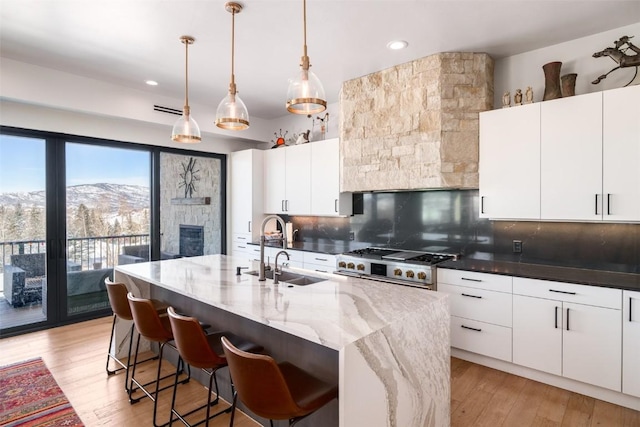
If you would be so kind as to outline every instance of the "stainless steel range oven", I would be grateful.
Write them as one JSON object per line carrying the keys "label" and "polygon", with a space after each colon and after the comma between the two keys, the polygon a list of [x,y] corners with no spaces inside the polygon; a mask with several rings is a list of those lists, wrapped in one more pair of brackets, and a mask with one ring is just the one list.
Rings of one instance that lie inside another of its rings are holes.
{"label": "stainless steel range oven", "polygon": [[435,290],[436,282],[436,264],[447,260],[458,259],[459,254],[439,253],[372,247],[368,247],[337,255],[337,269],[335,273],[339,274],[405,285],[420,287],[431,290]]}

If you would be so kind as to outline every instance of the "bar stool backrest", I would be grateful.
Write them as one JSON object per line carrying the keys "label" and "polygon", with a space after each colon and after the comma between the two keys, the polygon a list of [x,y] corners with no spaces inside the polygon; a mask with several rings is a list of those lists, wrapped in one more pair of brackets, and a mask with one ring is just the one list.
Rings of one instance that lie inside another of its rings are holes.
{"label": "bar stool backrest", "polygon": [[112,282],[109,278],[105,278],[105,284],[109,300],[113,313],[118,317],[124,320],[133,320],[131,310],[127,298],[128,289],[124,283]]}
{"label": "bar stool backrest", "polygon": [[147,299],[134,297],[130,291],[127,296],[136,328],[140,335],[151,341],[160,342],[165,342],[173,339],[173,335],[170,328],[170,324],[168,321],[164,322],[161,319],[151,300]]}
{"label": "bar stool backrest", "polygon": [[222,366],[226,365],[226,359],[215,353],[210,346],[206,336],[198,319],[178,314],[173,307],[169,307],[167,310],[172,329],[176,346],[181,357],[188,364],[194,367],[208,369],[218,366]]}
{"label": "bar stool backrest", "polygon": [[279,367],[273,358],[267,355],[249,353],[238,349],[224,337],[221,338],[223,348],[234,385],[241,401],[253,412],[259,416],[270,419],[287,419],[304,414],[294,400]]}

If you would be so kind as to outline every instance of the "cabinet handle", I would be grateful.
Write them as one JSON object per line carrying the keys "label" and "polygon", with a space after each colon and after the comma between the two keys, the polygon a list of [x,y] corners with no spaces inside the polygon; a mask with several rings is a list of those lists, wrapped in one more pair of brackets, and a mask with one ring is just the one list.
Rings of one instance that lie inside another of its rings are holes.
{"label": "cabinet handle", "polygon": [[572,295],[576,295],[576,292],[570,292],[557,290],[551,289],[549,289],[549,292],[552,292],[565,294]]}
{"label": "cabinet handle", "polygon": [[470,327],[463,325],[461,325],[462,328],[475,331],[480,332],[482,331],[482,329]]}
{"label": "cabinet handle", "polygon": [[314,258],[315,260],[322,261],[328,261],[328,259],[324,258],[316,258],[318,257]]}
{"label": "cabinet handle", "polygon": [[327,270],[314,269],[316,270],[314,271],[325,273],[327,273]]}
{"label": "cabinet handle", "polygon": [[283,211],[284,213],[285,209],[285,200],[283,200],[285,199],[281,200],[281,211]]}
{"label": "cabinet handle", "polygon": [[482,296],[471,295],[469,294],[461,293],[462,296],[474,298],[478,299],[482,299]]}
{"label": "cabinet handle", "polygon": [[629,322],[632,322],[632,297],[629,297]]}
{"label": "cabinet handle", "polygon": [[244,249],[246,249],[246,246],[244,246],[238,245],[237,248]]}
{"label": "cabinet handle", "polygon": [[566,321],[566,326],[567,326],[566,330],[568,331],[570,330],[569,325],[569,308],[567,308],[566,311],[567,318]]}
{"label": "cabinet handle", "polygon": [[248,232],[251,232],[252,230],[252,221],[248,221]]}
{"label": "cabinet handle", "polygon": [[289,199],[285,200],[285,207],[286,209],[284,210],[288,212],[289,210],[289,200],[287,200]]}
{"label": "cabinet handle", "polygon": [[246,237],[240,236],[238,236],[237,239],[240,240],[246,240]]}
{"label": "cabinet handle", "polygon": [[556,306],[554,307],[555,309],[555,329],[558,329],[558,308],[560,307]]}
{"label": "cabinet handle", "polygon": [[484,196],[481,196],[480,201],[481,201],[480,212],[482,214],[486,213],[484,211]]}
{"label": "cabinet handle", "polygon": [[595,215],[599,215],[598,210],[598,195],[596,192],[595,197]]}
{"label": "cabinet handle", "polygon": [[338,199],[334,199],[334,210],[337,214],[338,210]]}
{"label": "cabinet handle", "polygon": [[611,201],[611,194],[609,193],[607,193],[607,215],[611,215],[611,209],[610,211]]}
{"label": "cabinet handle", "polygon": [[471,281],[476,282],[481,282],[483,281],[479,279],[475,279],[462,277],[461,280]]}

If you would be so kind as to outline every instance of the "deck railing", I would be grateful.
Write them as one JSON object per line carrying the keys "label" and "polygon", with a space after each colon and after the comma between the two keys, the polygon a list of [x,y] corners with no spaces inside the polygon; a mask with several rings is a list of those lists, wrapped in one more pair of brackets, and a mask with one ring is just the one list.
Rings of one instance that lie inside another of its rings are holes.
{"label": "deck railing", "polygon": [[[122,253],[125,246],[149,244],[150,239],[148,234],[130,234],[132,235],[106,236],[83,238],[71,238],[67,240],[66,252],[68,261],[80,265],[80,269],[84,270],[96,268],[112,268],[118,264],[118,255]],[[4,264],[10,264],[11,254],[46,253],[46,240],[22,240],[15,241],[0,242],[0,273],[4,272]]]}

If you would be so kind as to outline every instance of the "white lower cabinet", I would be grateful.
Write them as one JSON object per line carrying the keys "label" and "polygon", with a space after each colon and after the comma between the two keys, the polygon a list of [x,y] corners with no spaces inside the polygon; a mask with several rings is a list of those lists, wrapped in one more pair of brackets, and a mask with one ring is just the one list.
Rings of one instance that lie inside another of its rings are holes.
{"label": "white lower cabinet", "polygon": [[622,357],[621,290],[515,277],[513,283],[513,363],[616,391],[621,391]]}
{"label": "white lower cabinet", "polygon": [[437,290],[450,295],[451,325],[451,346],[465,350],[510,362],[512,358],[512,302],[511,277],[507,276],[447,269],[437,269]]}
{"label": "white lower cabinet", "polygon": [[317,271],[325,273],[333,273],[336,269],[336,256],[328,254],[312,252],[303,252],[304,268],[310,270]]}
{"label": "white lower cabinet", "polygon": [[623,293],[623,348],[622,365],[623,369],[622,382],[622,392],[633,396],[640,397],[640,292],[630,291],[625,290]]}

